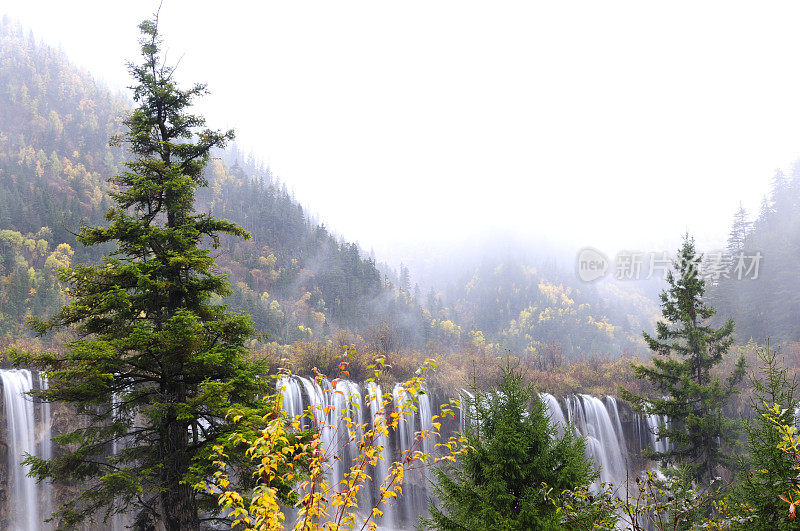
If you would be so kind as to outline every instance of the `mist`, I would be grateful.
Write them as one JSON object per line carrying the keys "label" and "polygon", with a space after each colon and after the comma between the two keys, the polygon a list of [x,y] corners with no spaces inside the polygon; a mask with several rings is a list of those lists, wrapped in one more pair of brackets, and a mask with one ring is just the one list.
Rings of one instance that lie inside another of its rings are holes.
{"label": "mist", "polygon": [[[790,66],[799,40],[785,5],[755,11],[726,4],[692,6],[692,16],[631,3],[534,6],[516,2],[487,9],[476,4],[407,4],[401,9],[364,3],[307,6],[236,4],[221,10],[215,2],[194,2],[190,11],[181,3],[166,1],[159,20],[168,42],[168,59],[179,60],[183,76],[207,82],[212,94],[199,104],[212,126],[236,128],[240,148],[265,161],[305,205],[337,233],[388,260],[397,247],[416,252],[500,233],[522,241],[545,239],[573,247],[594,246],[612,254],[621,248],[674,249],[687,229],[704,248],[723,244],[731,217],[741,201],[751,211],[756,210],[776,167],[786,167],[798,156],[800,104],[795,96],[800,74]],[[2,9],[46,42],[58,46],[110,87],[124,91],[129,79],[120,57],[135,57],[136,24],[159,7],[155,1],[118,6],[102,2],[65,3],[10,0]]]}

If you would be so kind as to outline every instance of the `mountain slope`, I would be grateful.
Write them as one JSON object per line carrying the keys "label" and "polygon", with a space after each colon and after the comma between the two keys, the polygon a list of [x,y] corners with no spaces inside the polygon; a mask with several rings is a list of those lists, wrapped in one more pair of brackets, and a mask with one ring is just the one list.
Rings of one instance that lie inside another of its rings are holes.
{"label": "mountain slope", "polygon": [[[232,309],[248,312],[267,340],[284,344],[302,340],[334,339],[342,331],[345,339],[384,351],[419,349],[469,350],[480,346],[528,357],[563,349],[565,355],[620,353],[631,348],[629,327],[607,318],[627,319],[614,298],[597,297],[587,285],[572,285],[556,271],[537,272],[524,263],[483,265],[429,299],[427,309],[420,306],[420,294],[411,288],[407,268],[396,275],[364,255],[356,245],[344,241],[312,220],[281,183],[267,168],[231,150],[215,154],[205,173],[209,186],[198,192],[198,209],[238,223],[254,236],[249,242],[226,238],[215,252],[220,271],[229,274],[233,293],[225,301]],[[74,68],[63,54],[39,43],[11,23],[0,23],[0,80],[0,254],[0,334],[10,337],[27,334],[25,315],[50,313],[65,301],[66,293],[56,276],[57,269],[78,261],[96,262],[111,249],[75,246],[74,234],[83,225],[102,225],[108,204],[106,180],[120,170],[125,154],[123,147],[109,147],[108,139],[121,131],[129,105],[123,97],[111,94],[89,75]]]}
{"label": "mountain slope", "polygon": [[[0,304],[0,331],[9,334],[24,334],[24,315],[49,312],[64,301],[63,291],[55,278],[56,268],[76,261],[98,261],[109,249],[76,247],[73,234],[83,225],[104,224],[103,215],[109,205],[107,179],[120,169],[125,151],[108,145],[109,138],[121,131],[122,121],[129,107],[124,99],[99,86],[88,73],[75,69],[63,54],[37,42],[7,20],[0,24],[0,80],[0,238]],[[391,287],[384,285],[373,260],[365,259],[356,245],[340,241],[323,227],[311,223],[302,208],[268,172],[251,164],[248,172],[238,165],[228,166],[218,157],[209,165],[206,177],[210,184],[199,196],[199,208],[239,223],[254,235],[250,242],[226,241],[218,260],[222,270],[231,274],[233,292],[228,302],[235,308],[252,313],[258,327],[272,339],[283,342],[321,336],[340,327],[361,330],[378,317],[381,309],[374,301],[394,297]]]}

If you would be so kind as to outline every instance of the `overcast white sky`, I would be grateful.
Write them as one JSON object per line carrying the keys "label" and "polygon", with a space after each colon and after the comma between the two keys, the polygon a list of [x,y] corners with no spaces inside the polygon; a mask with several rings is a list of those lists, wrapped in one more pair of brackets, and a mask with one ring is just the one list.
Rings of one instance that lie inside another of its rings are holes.
{"label": "overcast white sky", "polygon": [[[789,166],[800,154],[800,3],[595,2],[243,2],[165,0],[160,24],[171,59],[182,57],[180,80],[208,82],[213,94],[200,105],[212,126],[236,128],[240,145],[266,160],[319,218],[345,237],[387,254],[409,243],[460,240],[477,233],[507,230],[519,235],[540,235],[575,246],[592,245],[611,253],[620,248],[649,250],[674,243],[687,228],[706,246],[723,240],[738,202],[755,211],[776,168]],[[62,46],[72,60],[115,88],[128,85],[123,59],[137,59],[137,23],[153,12],[158,2],[0,0],[0,8],[48,43]]]}

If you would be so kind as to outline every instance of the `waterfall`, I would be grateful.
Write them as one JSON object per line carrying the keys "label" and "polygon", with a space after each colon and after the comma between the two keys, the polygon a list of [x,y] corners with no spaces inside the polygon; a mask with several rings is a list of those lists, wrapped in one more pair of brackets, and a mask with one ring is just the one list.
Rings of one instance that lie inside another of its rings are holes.
{"label": "waterfall", "polygon": [[[420,429],[429,431],[433,430],[432,410],[429,396],[427,392],[423,392],[418,396],[420,425]],[[432,454],[435,446],[435,440],[432,435],[422,440],[422,451],[427,454]]]}
{"label": "waterfall", "polygon": [[[51,406],[49,402],[45,401],[40,401],[40,420],[41,424],[40,441],[38,447],[38,453],[39,457],[50,460],[53,456],[52,445],[52,429]],[[53,511],[53,491],[51,481],[48,480],[42,483],[40,505],[43,509],[43,515],[46,519]],[[38,375],[38,388],[41,390],[47,390],[49,384],[46,376],[40,373]]]}
{"label": "waterfall", "polygon": [[[397,428],[377,437],[374,444],[380,448],[380,458],[373,469],[367,472],[373,478],[359,491],[358,502],[361,515],[366,515],[378,500],[379,488],[389,475],[392,463],[406,453],[423,452],[434,454],[436,441],[432,439],[418,439],[418,431],[432,429],[434,411],[437,405],[432,396],[423,390],[414,398],[402,384],[395,385],[391,392],[389,410],[383,408],[384,393],[376,382],[367,382],[362,389],[357,383],[346,380],[316,380],[295,376],[284,376],[278,379],[277,388],[282,397],[283,408],[291,418],[301,414],[310,407],[312,419],[306,419],[304,425],[319,430],[322,445],[329,458],[325,473],[333,489],[341,489],[341,483],[358,453],[358,443],[362,438],[361,426],[385,421],[390,412],[403,412]],[[649,446],[658,451],[668,448],[669,441],[656,441],[654,429],[666,425],[665,417],[638,415],[622,417],[618,400],[611,396],[599,397],[583,394],[567,396],[561,401],[551,394],[543,393],[539,395],[551,421],[560,436],[569,426],[586,439],[586,454],[600,469],[600,477],[593,487],[598,488],[600,483],[613,483],[616,488],[623,488],[630,474],[634,474],[645,464],[638,459],[640,449]],[[376,522],[381,529],[399,529],[415,524],[419,515],[427,511],[430,478],[425,469],[409,470],[404,476],[403,493],[393,504],[378,506],[384,515]],[[462,390],[458,427],[462,432],[471,418],[472,393]],[[348,430],[346,417],[352,420],[352,426]],[[369,406],[369,414],[362,410]]]}
{"label": "waterfall", "polygon": [[628,452],[621,423],[617,401],[615,397],[608,395],[604,398],[607,405],[606,409],[612,421],[614,432],[619,443],[620,456],[621,455],[627,458]]}
{"label": "waterfall", "polygon": [[[322,450],[328,457],[324,472],[332,489],[340,490],[345,477],[359,454],[358,446],[363,436],[362,426],[365,422],[364,407],[369,406],[370,410],[369,422],[374,426],[376,422],[386,423],[386,413],[383,408],[383,395],[380,387],[373,382],[366,383],[364,396],[358,383],[342,379],[334,380],[334,384],[325,379],[318,382],[307,378],[294,376],[283,376],[277,380],[276,388],[281,394],[284,411],[292,418],[303,414],[305,409],[311,408],[313,417],[304,424],[319,431]],[[372,482],[365,485],[359,490],[357,498],[361,514],[369,514],[371,507],[378,501],[379,487],[389,475],[393,458],[391,440],[385,435],[378,435],[374,444],[380,448],[380,457],[373,471],[366,471],[372,478]],[[392,505],[382,505],[378,508],[385,514],[379,520],[381,526],[393,528],[395,520],[395,511]],[[427,421],[432,424],[430,414]],[[346,419],[350,419],[350,429]]]}
{"label": "waterfall", "polygon": [[276,387],[281,392],[282,398],[282,407],[289,417],[293,419],[303,413],[303,409],[302,392],[298,384],[296,379],[287,376],[283,376],[278,379]]}
{"label": "waterfall", "polygon": [[659,437],[658,435],[660,428],[668,428],[668,418],[663,415],[648,414],[646,417],[649,435],[649,442],[653,451],[658,452],[665,452],[672,448],[668,437]]}
{"label": "waterfall", "polygon": [[540,398],[544,404],[549,415],[551,423],[555,425],[556,430],[559,437],[563,436],[565,430],[567,425],[567,422],[560,405],[555,397],[548,393],[541,393]]}
{"label": "waterfall", "polygon": [[[344,474],[348,472],[357,454],[354,441],[361,441],[361,433],[358,427],[361,423],[361,397],[360,388],[356,383],[341,379],[336,382],[332,399],[331,424],[335,456],[333,470],[333,480],[331,487],[337,491],[341,491]],[[351,419],[350,423],[352,427],[348,429],[345,417]],[[352,430],[353,438],[349,437]]]}
{"label": "waterfall", "polygon": [[580,434],[586,438],[587,456],[593,459],[596,465],[600,467],[599,483],[612,483],[616,486],[621,486],[627,481],[628,469],[627,463],[628,455],[619,419],[616,400],[607,401],[609,407],[613,412],[617,422],[613,422],[606,405],[599,398],[584,394],[566,398],[569,423],[576,427]]}
{"label": "waterfall", "polygon": [[[124,420],[124,412],[122,406],[123,400],[122,395],[118,392],[113,392],[111,398],[112,417],[115,421]],[[111,516],[111,527],[112,531],[123,531],[131,522],[131,515],[123,513],[115,513]],[[111,443],[111,456],[117,456],[125,448],[126,442],[125,436],[120,438],[115,436]]]}
{"label": "waterfall", "polygon": [[462,434],[465,430],[466,426],[466,422],[470,419],[473,414],[472,407],[474,400],[474,395],[470,392],[462,388],[460,400],[459,401],[460,405],[459,410],[459,429]]}
{"label": "waterfall", "polygon": [[323,472],[327,477],[329,483],[334,489],[338,485],[341,469],[341,465],[332,452],[333,448],[333,418],[337,414],[333,405],[333,394],[330,382],[324,378],[319,382],[302,377],[298,377],[307,394],[314,421],[313,429],[319,430],[320,436],[321,451],[325,454],[327,459],[323,467]]}
{"label": "waterfall", "polygon": [[[411,398],[402,384],[398,383],[393,389],[393,399],[395,412],[400,413],[396,434],[398,458],[402,459],[408,454],[413,452],[414,438],[415,412]],[[413,518],[413,508],[416,504],[413,499],[416,489],[409,488],[409,483],[412,479],[412,474],[405,474],[402,483],[404,498],[409,498],[402,505],[402,516],[405,521]]]}
{"label": "waterfall", "polygon": [[[423,467],[418,470],[413,471],[411,477],[418,482],[411,490],[410,500],[405,501],[403,505],[410,505],[410,511],[411,517],[407,522],[413,522],[417,519],[418,515],[427,514],[428,507],[428,503],[430,475],[427,468]],[[427,455],[433,456],[436,442],[431,432],[433,428],[432,411],[430,399],[430,395],[423,389],[417,397],[418,403],[419,428],[421,432],[427,430],[429,435],[421,439],[421,448],[416,448],[415,452],[420,450]],[[408,493],[404,496],[408,497]]]}
{"label": "waterfall", "polygon": [[35,438],[37,432],[35,421],[33,400],[25,394],[33,389],[32,376],[30,370],[0,370],[3,388],[4,410],[6,417],[8,464],[8,509],[9,517],[8,528],[17,531],[39,531],[42,519],[39,513],[39,489],[34,478],[27,477],[28,467],[21,464],[25,454],[37,455]]}
{"label": "waterfall", "polygon": [[[340,424],[338,427],[342,440],[349,441],[341,447],[341,460],[344,469],[344,473],[348,473],[359,457],[358,445],[363,439],[364,414],[362,396],[360,386],[354,382],[340,379],[336,386],[337,392],[342,392],[336,396],[341,402]],[[359,507],[363,509],[370,502],[367,488],[363,487],[358,491],[357,498]],[[342,419],[347,416],[350,420],[351,427],[347,428],[347,422]]]}
{"label": "waterfall", "polygon": [[[392,453],[388,437],[384,435],[379,435],[375,441],[375,445],[381,447],[381,457],[378,459],[373,476],[373,485],[382,485],[389,474],[392,461]],[[383,407],[383,396],[380,386],[372,382],[367,382],[367,390],[369,398],[371,421],[374,427],[377,419],[381,419],[385,426],[386,418],[386,413]],[[384,513],[381,522],[390,527],[394,525],[395,519],[395,511],[394,505],[384,505],[378,508]],[[377,496],[378,492],[373,492],[373,496]],[[373,499],[373,506],[375,502]]]}

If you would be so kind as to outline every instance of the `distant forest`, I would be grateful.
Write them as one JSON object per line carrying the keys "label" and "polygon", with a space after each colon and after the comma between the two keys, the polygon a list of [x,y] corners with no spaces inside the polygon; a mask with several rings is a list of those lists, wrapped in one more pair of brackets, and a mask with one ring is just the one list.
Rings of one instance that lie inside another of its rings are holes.
{"label": "distant forest", "polygon": [[[741,343],[752,339],[761,343],[767,338],[782,342],[800,342],[800,276],[797,269],[800,264],[800,160],[787,176],[779,170],[775,175],[769,195],[763,199],[760,210],[753,220],[741,206],[734,217],[727,246],[727,253],[732,266],[730,275],[722,278],[711,286],[710,294],[712,303],[718,310],[718,320],[733,318],[736,324],[736,334]],[[733,274],[738,256],[754,256],[760,252],[761,258],[757,273],[757,278],[753,278],[755,271],[748,275]]]}
{"label": "distant forest", "polygon": [[[285,345],[300,341],[325,344],[359,343],[379,351],[480,349],[501,355],[507,352],[529,358],[545,368],[572,356],[617,357],[621,354],[645,352],[640,333],[656,320],[655,301],[613,287],[578,282],[572,272],[523,261],[488,259],[444,285],[419,290],[405,266],[395,271],[316,223],[269,168],[232,148],[216,154],[205,175],[209,185],[198,196],[199,209],[236,222],[253,235],[251,241],[224,240],[215,255],[221,271],[230,275],[232,292],[225,301],[232,309],[252,315],[261,343]],[[104,193],[126,157],[122,148],[109,146],[108,138],[120,133],[130,103],[97,83],[89,74],[71,65],[64,54],[39,42],[5,19],[0,25],[0,79],[0,270],[0,335],[8,339],[31,335],[24,321],[28,315],[48,315],[69,297],[56,272],[73,263],[98,261],[108,249],[76,246],[74,235],[82,225],[102,224],[110,202]],[[765,257],[760,278],[754,281],[724,280],[710,287],[720,316],[735,317],[739,339],[772,337],[793,342],[800,339],[800,290],[794,269],[800,235],[800,180],[796,171],[790,177],[778,176],[771,194],[754,223],[742,218],[733,230],[742,237],[731,240],[736,249],[760,250]]]}

